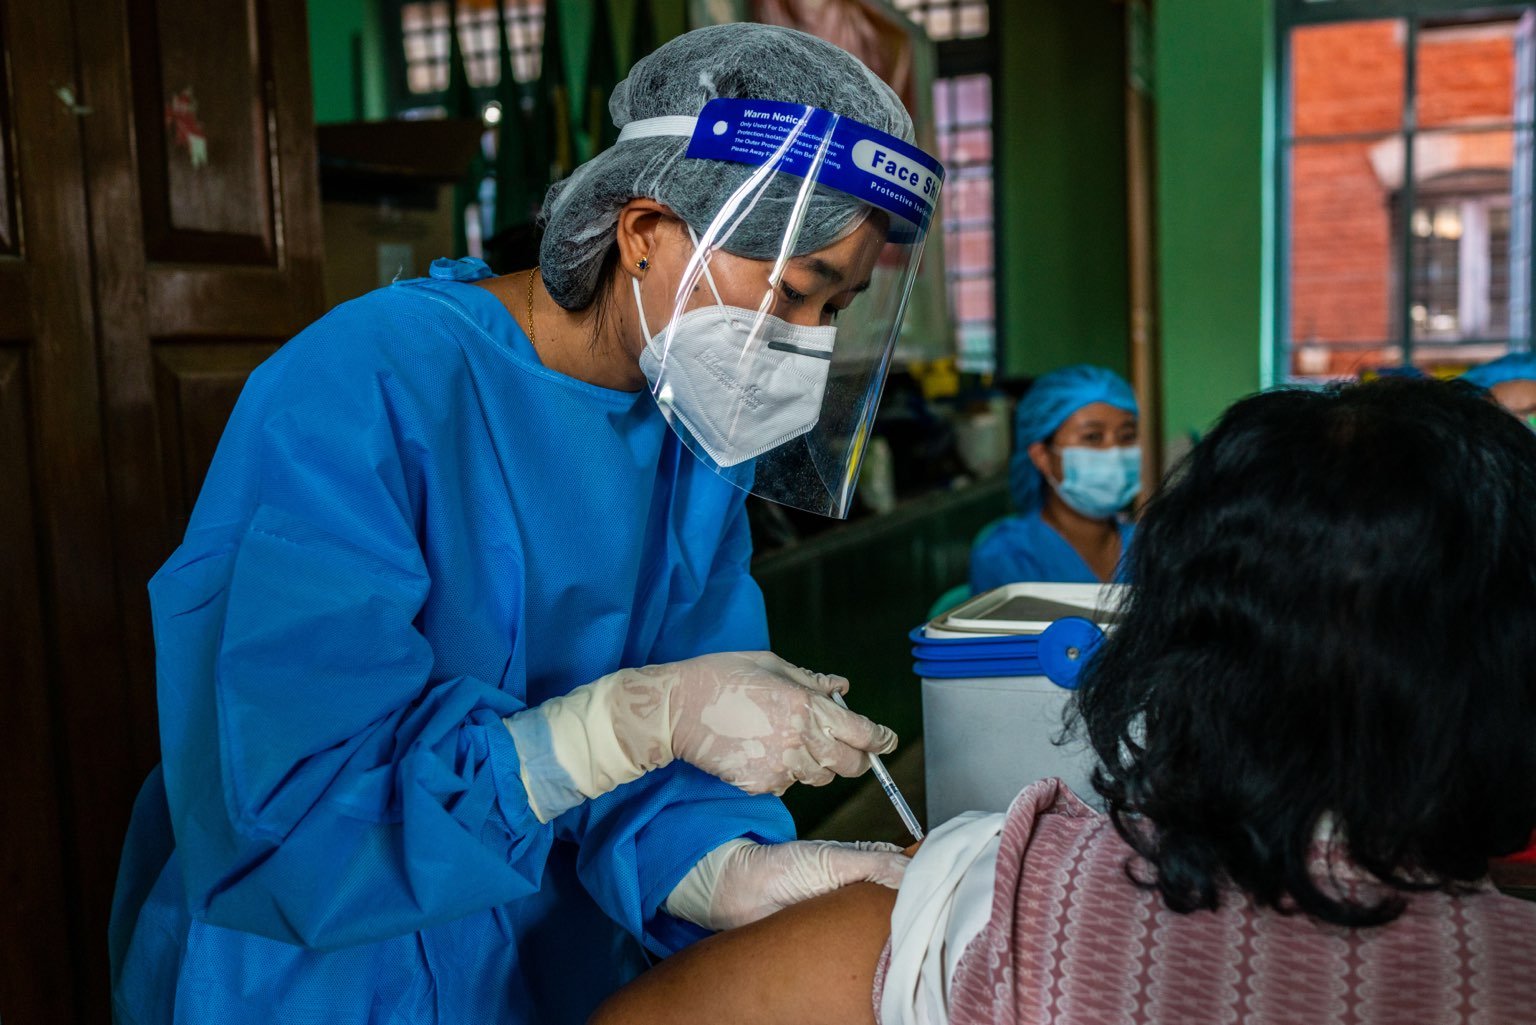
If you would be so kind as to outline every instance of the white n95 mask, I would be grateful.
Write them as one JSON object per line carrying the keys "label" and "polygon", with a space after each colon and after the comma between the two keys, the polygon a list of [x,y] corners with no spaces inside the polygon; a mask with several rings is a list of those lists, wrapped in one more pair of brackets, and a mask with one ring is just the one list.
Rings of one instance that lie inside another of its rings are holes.
{"label": "white n95 mask", "polygon": [[658,334],[652,335],[646,321],[638,279],[631,280],[646,345],[638,360],[659,406],[682,424],[718,467],[735,467],[809,432],[820,419],[836,336],[836,327],[798,327],[772,315],[720,303],[685,312]]}

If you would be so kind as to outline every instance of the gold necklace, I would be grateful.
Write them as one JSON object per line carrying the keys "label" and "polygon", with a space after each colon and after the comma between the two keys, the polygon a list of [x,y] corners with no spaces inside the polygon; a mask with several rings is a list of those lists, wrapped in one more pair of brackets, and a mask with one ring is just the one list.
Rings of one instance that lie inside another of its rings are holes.
{"label": "gold necklace", "polygon": [[535,275],[539,272],[539,268],[535,267],[528,272],[527,281],[527,310],[528,334],[530,343],[536,348],[536,342],[534,326],[534,285]]}

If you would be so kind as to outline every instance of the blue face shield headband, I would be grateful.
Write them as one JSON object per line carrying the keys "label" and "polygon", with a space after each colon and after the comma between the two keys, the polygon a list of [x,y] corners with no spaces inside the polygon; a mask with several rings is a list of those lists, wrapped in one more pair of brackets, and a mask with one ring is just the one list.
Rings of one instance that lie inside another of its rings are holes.
{"label": "blue face shield headband", "polygon": [[[643,368],[660,411],[693,453],[728,481],[771,501],[839,518],[848,514],[864,450],[944,178],[943,166],[929,154],[897,137],[823,109],[778,101],[721,98],[708,102],[697,117],[657,117],[624,125],[617,146],[659,136],[688,137],[684,159],[728,161],[752,168],[699,230],[677,290],[670,294],[648,293],[642,277],[636,299],[649,330]],[[738,233],[761,239],[766,216],[780,242],[770,259],[729,258]],[[814,204],[820,216],[841,218],[839,230],[809,224],[813,195],[843,200]],[[809,332],[816,345],[787,344]],[[801,241],[813,237],[824,241],[814,250]]]}

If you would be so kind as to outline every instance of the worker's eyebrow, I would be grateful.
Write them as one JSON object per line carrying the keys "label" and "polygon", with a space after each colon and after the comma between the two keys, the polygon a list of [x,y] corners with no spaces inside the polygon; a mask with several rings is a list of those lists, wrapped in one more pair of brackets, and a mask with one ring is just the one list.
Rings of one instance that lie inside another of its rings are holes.
{"label": "worker's eyebrow", "polygon": [[[830,285],[841,285],[845,279],[843,273],[835,266],[822,258],[814,256],[805,256],[794,259],[797,264],[822,278]],[[864,292],[871,284],[867,280],[846,290],[856,293]]]}

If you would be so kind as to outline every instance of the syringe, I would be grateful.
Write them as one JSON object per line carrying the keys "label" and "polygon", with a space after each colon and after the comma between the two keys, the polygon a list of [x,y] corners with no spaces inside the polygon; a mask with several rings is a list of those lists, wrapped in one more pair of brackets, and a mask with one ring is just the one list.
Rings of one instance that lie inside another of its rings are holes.
{"label": "syringe", "polygon": [[[915,840],[921,842],[925,835],[921,825],[900,791],[879,755],[871,754],[869,756],[873,772],[900,818]],[[848,707],[841,693],[833,692],[832,697],[837,704],[845,709]]]}

